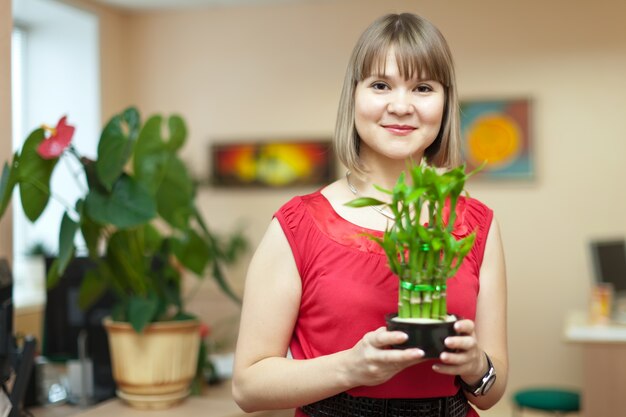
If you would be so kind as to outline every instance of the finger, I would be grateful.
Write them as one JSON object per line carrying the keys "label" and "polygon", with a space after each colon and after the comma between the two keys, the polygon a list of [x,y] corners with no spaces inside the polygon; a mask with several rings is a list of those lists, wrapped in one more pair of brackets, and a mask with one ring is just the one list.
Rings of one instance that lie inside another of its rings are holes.
{"label": "finger", "polygon": [[392,345],[396,344],[400,344],[404,342],[408,339],[408,335],[406,333],[398,331],[392,331],[394,332],[387,331],[384,327],[378,329],[374,332],[370,333],[371,337],[368,342],[373,346],[377,348],[383,348]]}
{"label": "finger", "polygon": [[450,336],[445,339],[444,343],[447,348],[454,350],[462,350],[467,351],[473,349],[477,345],[477,341],[474,337],[464,336]]}
{"label": "finger", "polygon": [[459,334],[465,335],[472,334],[474,331],[475,325],[474,327],[474,322],[468,319],[463,319],[465,320],[460,320],[456,322],[454,326],[454,330]]}
{"label": "finger", "polygon": [[424,355],[424,351],[420,349],[416,348],[411,348],[409,349],[389,349],[380,351],[380,361],[382,362],[404,366],[413,363],[414,361],[422,359]]}
{"label": "finger", "polygon": [[470,355],[464,352],[460,353],[443,352],[440,356],[441,362],[445,365],[460,366],[466,364],[470,361]]}
{"label": "finger", "polygon": [[434,371],[441,374],[452,375],[457,375],[461,374],[461,372],[459,366],[450,365],[446,365],[438,363],[432,366],[433,371]]}

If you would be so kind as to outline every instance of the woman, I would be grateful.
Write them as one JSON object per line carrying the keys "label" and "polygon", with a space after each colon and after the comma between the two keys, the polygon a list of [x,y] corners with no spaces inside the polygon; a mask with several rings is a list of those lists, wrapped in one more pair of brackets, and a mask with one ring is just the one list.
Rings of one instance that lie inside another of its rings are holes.
{"label": "woman", "polygon": [[387,15],[373,22],[361,36],[351,55],[340,102],[334,142],[340,159],[350,169],[345,177],[314,193],[292,199],[276,213],[251,262],[247,278],[233,381],[233,396],[243,410],[297,408],[296,416],[363,416],[388,415],[477,416],[467,400],[480,409],[488,409],[500,399],[506,386],[508,362],[506,340],[506,280],[500,234],[491,209],[474,199],[462,199],[464,229],[477,231],[476,243],[456,276],[448,281],[448,311],[465,318],[455,323],[457,335],[444,341],[453,352],[443,352],[438,360],[425,360],[421,349],[391,350],[390,345],[404,342],[406,334],[385,330],[384,315],[396,309],[398,279],[390,272],[382,249],[362,235],[363,231],[382,233],[392,214],[383,211],[348,207],[344,204],[362,194],[384,200],[388,197],[373,186],[391,189],[410,158],[417,162],[424,157],[433,165],[447,169],[459,165],[458,103],[452,59],[445,39],[431,23],[413,14]]}

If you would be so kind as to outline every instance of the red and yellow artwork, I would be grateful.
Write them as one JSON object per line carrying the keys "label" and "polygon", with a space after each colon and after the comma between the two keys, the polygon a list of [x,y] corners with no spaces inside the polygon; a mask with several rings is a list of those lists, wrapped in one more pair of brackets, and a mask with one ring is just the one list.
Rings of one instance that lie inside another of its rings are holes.
{"label": "red and yellow artwork", "polygon": [[298,142],[239,143],[231,144],[218,144],[212,146],[212,154],[213,170],[212,181],[215,185],[230,186],[256,186],[279,187],[302,185],[324,184],[330,182],[332,175],[334,157],[332,153],[330,141],[317,142],[304,141]]}
{"label": "red and yellow artwork", "polygon": [[531,178],[533,171],[529,117],[530,107],[529,101],[525,99],[513,100],[474,101],[461,103],[461,130],[463,142],[462,152],[469,171],[485,163],[478,176],[492,178]]}

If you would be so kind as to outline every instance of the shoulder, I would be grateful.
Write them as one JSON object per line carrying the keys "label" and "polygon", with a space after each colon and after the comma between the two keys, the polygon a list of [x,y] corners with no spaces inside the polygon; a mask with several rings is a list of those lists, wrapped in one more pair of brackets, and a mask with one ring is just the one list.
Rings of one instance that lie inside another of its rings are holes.
{"label": "shoulder", "polygon": [[462,210],[465,210],[467,215],[471,216],[470,220],[478,221],[483,220],[488,217],[490,221],[493,216],[493,210],[488,206],[484,203],[477,199],[467,196],[460,196],[458,205],[460,205]]}
{"label": "shoulder", "polygon": [[274,217],[281,217],[293,215],[297,213],[302,212],[305,207],[315,203],[317,201],[322,197],[320,190],[318,190],[309,194],[295,196],[285,203],[275,212]]}

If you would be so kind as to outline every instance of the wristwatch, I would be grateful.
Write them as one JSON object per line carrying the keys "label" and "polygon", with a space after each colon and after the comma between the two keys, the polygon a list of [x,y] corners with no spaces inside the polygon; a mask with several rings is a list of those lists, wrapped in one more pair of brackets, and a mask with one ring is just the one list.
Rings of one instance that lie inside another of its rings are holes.
{"label": "wristwatch", "polygon": [[459,375],[458,379],[460,384],[463,389],[471,394],[476,397],[484,395],[490,390],[494,383],[496,379],[496,373],[494,368],[492,362],[487,354],[485,352],[486,360],[487,358],[488,369],[484,376],[479,380],[476,384],[472,385],[467,384]]}

